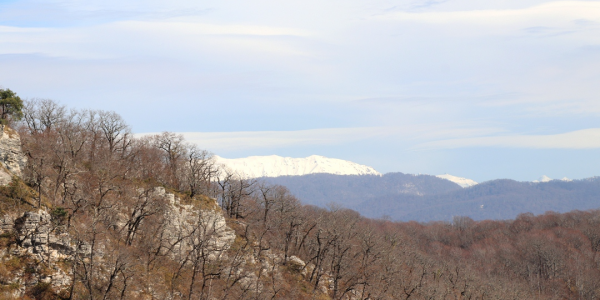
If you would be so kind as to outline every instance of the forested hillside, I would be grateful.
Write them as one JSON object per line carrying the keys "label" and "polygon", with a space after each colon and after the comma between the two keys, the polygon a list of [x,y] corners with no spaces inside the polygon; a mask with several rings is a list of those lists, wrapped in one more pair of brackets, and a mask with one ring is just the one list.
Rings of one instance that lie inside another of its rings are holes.
{"label": "forested hillside", "polygon": [[345,175],[323,174],[313,174],[301,176],[286,176],[263,178],[264,181],[274,184],[286,186],[290,191],[304,203],[324,207],[330,203],[336,203],[347,208],[352,208],[364,202],[378,197],[396,195],[419,195],[440,194],[448,192],[461,190],[460,186],[447,180],[428,175],[418,175],[404,174],[399,173],[388,173],[382,176],[374,175]]}
{"label": "forested hillside", "polygon": [[134,139],[125,121],[114,112],[69,110],[49,100],[26,102],[23,121],[11,123],[17,132],[4,126],[0,146],[21,140],[22,149],[8,147],[15,156],[26,156],[20,177],[10,165],[11,159],[0,160],[2,172],[14,175],[7,185],[0,187],[0,298],[7,299],[416,299],[597,299],[600,295],[600,211],[574,212],[566,214],[549,213],[541,216],[523,214],[511,221],[478,221],[458,216],[450,222],[416,223],[368,219],[351,210],[333,206],[326,209],[301,204],[284,186],[240,178],[215,166],[209,153],[185,142],[180,135],[166,133]]}
{"label": "forested hillside", "polygon": [[600,177],[568,182],[556,180],[548,182],[533,183],[529,182],[519,182],[511,180],[495,180],[482,183],[472,187],[441,194],[420,196],[408,195],[388,195],[370,199],[352,208],[369,217],[391,216],[395,220],[416,220],[421,221],[450,220],[455,216],[468,216],[476,220],[495,219],[512,219],[521,213],[528,213],[541,214],[548,211],[565,212],[576,210],[597,209],[600,205]]}
{"label": "forested hillside", "polygon": [[324,207],[331,203],[336,203],[344,207],[356,210],[364,216],[374,218],[388,217],[393,220],[409,221],[413,220],[422,222],[443,220],[449,221],[455,216],[467,216],[476,220],[495,219],[514,219],[518,214],[530,212],[536,214],[541,214],[547,211],[564,212],[575,210],[597,209],[600,205],[600,178],[591,178],[582,180],[566,181],[555,180],[547,182],[520,182],[504,179],[489,181],[467,188],[461,188],[452,182],[429,175],[414,175],[398,173],[389,173],[382,176],[344,176],[329,174],[314,174],[302,176],[286,176],[263,179],[264,181],[285,186],[304,203]]}

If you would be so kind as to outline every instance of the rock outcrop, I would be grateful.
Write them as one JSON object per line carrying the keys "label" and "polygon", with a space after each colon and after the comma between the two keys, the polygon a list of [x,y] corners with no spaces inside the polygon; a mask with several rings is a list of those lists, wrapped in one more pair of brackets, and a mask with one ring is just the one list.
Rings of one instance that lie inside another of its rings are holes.
{"label": "rock outcrop", "polygon": [[22,151],[20,137],[16,131],[4,125],[0,125],[1,132],[0,133],[0,185],[5,185],[11,182],[13,176],[22,176],[22,172],[24,169],[27,161],[26,157]]}
{"label": "rock outcrop", "polygon": [[[4,247],[0,247],[0,283],[5,286],[11,286],[16,287],[10,293],[10,297],[22,297],[26,290],[40,283],[48,284],[56,291],[65,291],[71,285],[73,276],[70,266],[75,261],[77,256],[84,259],[91,254],[85,243],[76,240],[66,232],[65,226],[60,223],[57,217],[41,209],[37,211],[29,211],[19,214],[7,214],[0,217],[0,242],[4,243]],[[226,225],[226,221],[221,210],[213,199],[208,198],[208,203],[215,206],[201,209],[193,205],[185,205],[180,203],[180,199],[173,194],[165,192],[164,188],[156,188],[154,194],[166,200],[166,206],[163,212],[166,220],[165,226],[168,242],[172,245],[177,245],[172,253],[173,256],[182,255],[198,246],[208,249],[208,259],[217,259],[231,246],[236,236],[234,231]],[[100,252],[94,255],[101,265],[104,256]],[[18,266],[13,267],[9,270],[1,266],[14,264],[15,260],[19,262]],[[0,293],[0,298],[8,293]]]}
{"label": "rock outcrop", "polygon": [[164,188],[160,187],[156,189],[156,194],[167,198],[169,204],[165,213],[168,220],[168,224],[166,230],[172,243],[184,237],[194,237],[192,238],[184,239],[178,244],[177,248],[184,251],[193,248],[195,243],[199,243],[210,252],[212,257],[218,256],[224,251],[228,249],[235,239],[235,232],[227,226],[226,221],[221,210],[216,203],[211,207],[200,209],[192,205],[187,205],[181,204],[180,199],[173,194],[165,192]]}
{"label": "rock outcrop", "polygon": [[288,259],[287,263],[290,269],[303,275],[306,275],[306,263],[302,260],[296,256],[292,256]]}
{"label": "rock outcrop", "polygon": [[20,217],[14,220],[8,214],[0,218],[0,234],[4,237],[13,237],[12,241],[16,243],[16,247],[0,250],[0,262],[6,264],[14,264],[15,259],[21,263],[17,266],[13,266],[12,276],[2,278],[3,283],[19,287],[12,292],[14,297],[21,297],[27,288],[42,283],[50,284],[57,290],[66,288],[72,283],[69,271],[60,262],[70,261],[75,250],[69,235],[56,228],[52,223],[51,217],[44,209],[36,212],[26,212]]}
{"label": "rock outcrop", "polygon": [[28,253],[36,256],[37,260],[49,260],[68,259],[76,250],[71,244],[71,237],[59,227],[52,224],[51,216],[44,209],[37,212],[27,212],[20,218],[14,220],[14,229],[17,236],[17,242],[21,247],[23,253]]}

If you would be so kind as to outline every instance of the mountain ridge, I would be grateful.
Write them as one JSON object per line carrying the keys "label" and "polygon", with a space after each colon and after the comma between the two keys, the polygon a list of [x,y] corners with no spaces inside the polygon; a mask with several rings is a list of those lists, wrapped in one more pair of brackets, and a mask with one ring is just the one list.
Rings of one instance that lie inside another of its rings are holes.
{"label": "mountain ridge", "polygon": [[445,173],[447,174],[440,175],[436,175],[436,177],[448,180],[455,183],[464,188],[467,188],[478,184],[479,183],[471,179],[455,176]]}
{"label": "mountain ridge", "polygon": [[275,155],[269,156],[252,156],[244,158],[229,159],[214,155],[216,163],[224,166],[244,177],[251,178],[267,177],[290,176],[299,176],[311,174],[322,173],[341,175],[382,175],[372,167],[345,160],[325,157],[318,155],[313,155],[303,158],[299,158],[283,157]]}
{"label": "mountain ridge", "polygon": [[381,176],[369,175],[360,175],[311,174],[300,176],[285,176],[266,178],[261,179],[269,183],[286,187],[304,203],[324,207],[329,203],[334,202],[348,208],[352,208],[364,202],[374,198],[395,195],[411,195],[420,196],[434,194],[441,194],[462,189],[459,185],[453,182],[430,175],[417,175],[398,173],[387,173]]}
{"label": "mountain ridge", "polygon": [[387,215],[393,219],[402,221],[415,220],[422,222],[445,220],[450,220],[455,216],[467,216],[475,220],[496,219],[514,219],[518,214],[525,213],[541,214],[550,211],[562,213],[574,210],[581,210],[596,209],[600,200],[600,178],[593,177],[579,180],[568,181],[554,180],[546,182],[523,182],[507,179],[498,179],[484,182],[467,189],[455,190],[443,193],[424,195],[397,194],[370,198],[358,205],[351,207],[367,217],[376,218]]}

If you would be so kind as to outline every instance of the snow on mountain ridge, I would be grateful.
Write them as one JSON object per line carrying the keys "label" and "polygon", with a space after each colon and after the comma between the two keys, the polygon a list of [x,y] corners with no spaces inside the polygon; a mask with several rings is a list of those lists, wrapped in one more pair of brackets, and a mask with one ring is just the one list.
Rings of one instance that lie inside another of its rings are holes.
{"label": "snow on mountain ridge", "polygon": [[534,183],[544,183],[549,182],[554,180],[558,180],[566,182],[571,182],[572,180],[566,177],[564,177],[561,179],[553,179],[545,175],[543,175],[537,180],[531,181]]}
{"label": "snow on mountain ridge", "polygon": [[545,175],[543,175],[537,180],[535,180],[531,182],[537,183],[541,182],[543,183],[552,181],[553,179]]}
{"label": "snow on mountain ridge", "polygon": [[324,157],[319,155],[314,155],[304,158],[299,158],[283,157],[275,155],[269,156],[253,156],[244,158],[230,159],[214,156],[217,163],[223,165],[245,177],[250,178],[287,176],[288,175],[296,176],[317,173],[326,173],[340,175],[382,175],[371,167],[344,160]]}
{"label": "snow on mountain ridge", "polygon": [[470,187],[475,185],[479,183],[471,179],[464,178],[455,176],[449,174],[445,174],[443,175],[436,175],[436,177],[448,180],[453,182],[459,185],[464,188]]}

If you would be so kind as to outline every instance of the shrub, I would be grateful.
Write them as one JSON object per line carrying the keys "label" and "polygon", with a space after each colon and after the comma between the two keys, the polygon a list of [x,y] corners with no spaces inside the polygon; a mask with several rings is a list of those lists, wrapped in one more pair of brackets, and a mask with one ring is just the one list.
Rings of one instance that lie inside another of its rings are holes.
{"label": "shrub", "polygon": [[61,299],[53,290],[50,283],[38,282],[36,285],[31,288],[26,292],[26,296],[30,297],[30,298],[38,300],[42,300]]}
{"label": "shrub", "polygon": [[51,217],[52,223],[56,225],[56,226],[63,225],[65,224],[67,219],[68,213],[69,212],[62,207],[58,207],[51,211]]}

